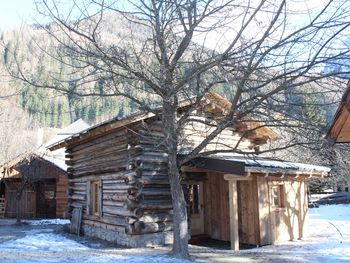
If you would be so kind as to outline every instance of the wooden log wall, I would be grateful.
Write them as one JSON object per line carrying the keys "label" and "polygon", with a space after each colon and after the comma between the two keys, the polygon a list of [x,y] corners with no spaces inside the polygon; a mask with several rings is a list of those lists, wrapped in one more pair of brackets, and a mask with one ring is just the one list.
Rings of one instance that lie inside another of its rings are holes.
{"label": "wooden log wall", "polygon": [[[160,122],[146,123],[142,122],[127,128],[119,129],[99,137],[72,147],[66,148],[69,168],[69,212],[74,207],[83,207],[83,224],[109,229],[131,235],[144,234],[172,230],[172,203],[167,171],[167,156],[162,149],[161,142],[164,137],[160,128],[162,126]],[[101,192],[101,208],[100,215],[91,215],[89,186],[91,181],[99,181]]]}
{"label": "wooden log wall", "polygon": [[[260,143],[258,141],[247,139],[241,139],[241,134],[233,129],[225,129],[216,137],[205,147],[204,151],[223,150],[228,150],[236,147],[238,142],[238,149],[248,151],[253,151],[254,147]],[[215,128],[215,127],[198,122],[194,122],[186,125],[182,131],[180,144],[180,148],[184,150],[190,150],[199,145]],[[267,142],[260,142],[265,143]]]}

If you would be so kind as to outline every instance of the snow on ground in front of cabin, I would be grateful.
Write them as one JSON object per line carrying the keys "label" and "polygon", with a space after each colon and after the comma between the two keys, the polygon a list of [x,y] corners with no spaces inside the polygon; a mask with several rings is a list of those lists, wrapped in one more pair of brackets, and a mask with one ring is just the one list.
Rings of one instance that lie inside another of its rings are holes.
{"label": "snow on ground in front of cabin", "polygon": [[140,263],[144,262],[153,263],[176,263],[189,262],[170,257],[161,251],[152,253],[146,249],[115,249],[111,248],[103,249],[95,249],[59,234],[55,233],[53,229],[32,229],[25,232],[25,236],[11,241],[0,243],[0,263],[30,263],[34,262],[47,263],[69,263],[73,262],[84,263],[119,263],[123,262],[127,263]]}
{"label": "snow on ground in front of cabin", "polygon": [[29,224],[30,225],[48,225],[52,224],[57,225],[62,225],[69,224],[70,222],[70,220],[64,219],[42,219],[40,220],[25,220],[24,222]]}
{"label": "snow on ground in front of cabin", "polygon": [[266,246],[244,252],[247,255],[252,255],[264,257],[267,261],[274,262],[346,262],[350,262],[350,204],[341,204],[337,205],[323,205],[318,208],[309,208],[309,217],[307,223],[307,236],[302,240],[282,242],[276,245]]}
{"label": "snow on ground in front of cabin", "polygon": [[[309,236],[300,241],[284,242],[277,245],[238,251],[221,250],[210,248],[205,251],[191,245],[191,253],[195,261],[202,262],[308,262],[350,262],[350,204],[345,205],[326,205],[309,209],[309,218],[308,222]],[[39,262],[43,263],[70,262],[86,263],[93,262],[117,263],[124,262],[139,263],[143,262],[152,263],[175,263],[186,262],[166,255],[167,249],[129,249],[98,246],[91,247],[91,242],[87,238],[88,243],[80,243],[66,235],[59,234],[49,225],[37,225],[24,229],[25,235],[0,243],[0,263],[7,263],[13,262],[26,263]],[[9,231],[8,236],[13,234]]]}
{"label": "snow on ground in front of cabin", "polygon": [[0,250],[4,252],[6,251],[8,252],[20,250],[21,251],[61,251],[68,250],[74,248],[74,250],[81,250],[88,249],[86,246],[82,245],[75,241],[54,233],[52,229],[33,229],[35,230],[26,231],[26,236],[22,238],[17,239],[11,242],[7,242],[0,245]]}

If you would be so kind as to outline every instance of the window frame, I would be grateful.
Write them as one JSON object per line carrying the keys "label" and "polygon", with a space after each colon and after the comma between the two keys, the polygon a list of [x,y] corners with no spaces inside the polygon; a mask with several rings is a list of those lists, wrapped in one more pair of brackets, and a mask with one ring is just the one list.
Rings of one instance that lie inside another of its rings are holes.
{"label": "window frame", "polygon": [[87,214],[89,215],[98,216],[102,216],[102,180],[92,180],[87,182],[88,184],[87,195]]}
{"label": "window frame", "polygon": [[274,184],[270,185],[269,189],[270,193],[270,203],[272,208],[278,210],[284,210],[285,208],[285,200],[286,198],[285,185],[281,183],[279,184]]}

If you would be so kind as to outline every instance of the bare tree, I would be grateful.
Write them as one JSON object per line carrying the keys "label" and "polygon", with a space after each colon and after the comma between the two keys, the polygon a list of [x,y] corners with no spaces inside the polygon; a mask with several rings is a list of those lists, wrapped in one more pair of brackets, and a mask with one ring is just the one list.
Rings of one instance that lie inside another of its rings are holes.
{"label": "bare tree", "polygon": [[[323,92],[336,93],[331,87],[304,88],[309,83],[316,83],[339,72],[321,73],[325,63],[337,63],[350,52],[342,43],[343,37],[347,34],[350,23],[348,19],[349,3],[342,1],[326,1],[319,6],[307,11],[298,1],[276,1],[262,0],[250,1],[178,0],[156,1],[152,0],[130,1],[73,1],[71,5],[60,6],[59,1],[42,0],[37,10],[50,22],[42,27],[57,46],[57,53],[48,55],[70,67],[71,71],[63,75],[52,70],[49,78],[42,82],[26,74],[18,58],[16,67],[9,69],[12,75],[38,88],[50,88],[81,96],[117,96],[134,101],[143,110],[160,114],[164,125],[165,147],[168,157],[168,166],[174,213],[174,233],[173,254],[182,257],[188,257],[188,231],[186,205],[180,179],[179,167],[193,158],[201,155],[217,153],[218,151],[203,152],[207,144],[228,127],[243,124],[252,128],[241,136],[247,136],[264,127],[277,127],[280,131],[306,135],[310,128],[304,123],[311,120],[289,111],[292,104],[302,104],[287,97],[300,94],[309,99]],[[216,124],[208,136],[185,157],[179,158],[177,153],[181,130],[186,124],[204,121],[191,116],[208,91],[222,91],[230,101],[229,107],[221,119],[213,120]],[[304,136],[293,136],[285,144],[259,151],[266,152],[301,144],[311,144]],[[91,88],[91,83],[104,79],[103,90],[97,91]],[[179,113],[177,109],[183,100],[191,101],[191,105]],[[238,143],[230,152],[242,153]],[[315,105],[316,101],[312,100],[303,104]],[[251,125],[252,117],[258,125]],[[110,21],[117,21],[114,27]],[[40,52],[46,52],[43,46]]]}
{"label": "bare tree", "polygon": [[24,113],[15,103],[10,100],[6,98],[0,98],[0,127],[1,131],[0,136],[0,163],[4,163],[9,161],[19,155],[32,150],[37,146],[35,143],[37,135],[36,130],[37,126],[33,120]]}

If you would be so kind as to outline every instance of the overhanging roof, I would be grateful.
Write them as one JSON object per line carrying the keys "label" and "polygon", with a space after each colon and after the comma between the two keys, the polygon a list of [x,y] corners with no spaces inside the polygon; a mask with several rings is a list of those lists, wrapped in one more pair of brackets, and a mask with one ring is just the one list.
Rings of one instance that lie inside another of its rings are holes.
{"label": "overhanging roof", "polygon": [[197,168],[201,168],[213,171],[224,173],[230,173],[243,176],[247,172],[276,174],[295,175],[302,175],[325,176],[332,170],[328,167],[292,162],[262,158],[255,157],[251,158],[239,156],[210,156],[208,157],[200,157],[196,158],[189,162],[189,166],[193,166]]}
{"label": "overhanging roof", "polygon": [[335,142],[342,143],[346,143],[350,142],[350,81],[349,81],[340,103],[330,127],[327,132],[327,139],[333,143]]}
{"label": "overhanging roof", "polygon": [[210,157],[199,157],[192,159],[187,165],[192,166],[198,168],[202,168],[207,170],[214,171],[222,173],[234,173],[234,174],[243,176],[245,173],[245,164],[243,161],[237,160],[227,160],[222,158]]}

